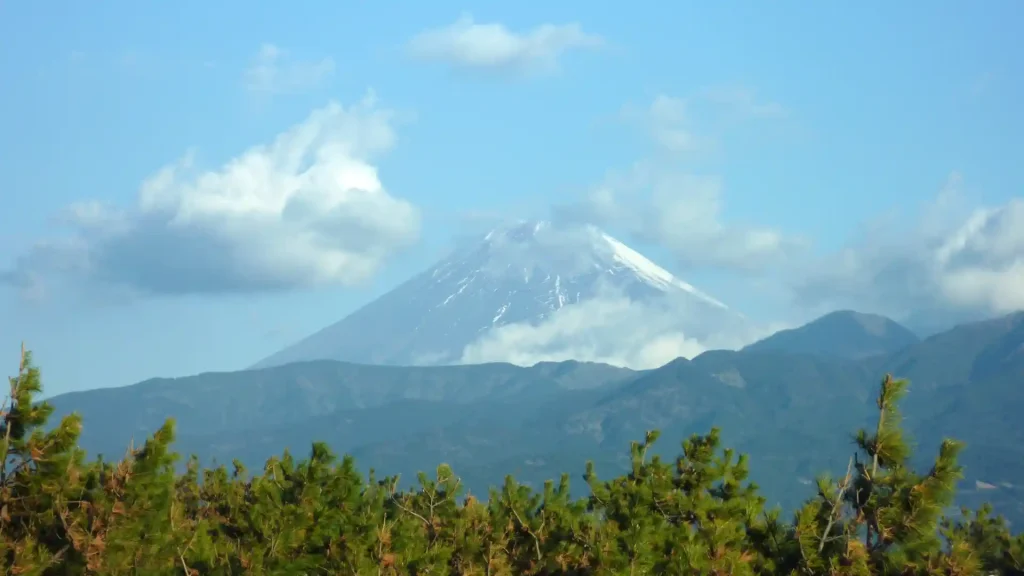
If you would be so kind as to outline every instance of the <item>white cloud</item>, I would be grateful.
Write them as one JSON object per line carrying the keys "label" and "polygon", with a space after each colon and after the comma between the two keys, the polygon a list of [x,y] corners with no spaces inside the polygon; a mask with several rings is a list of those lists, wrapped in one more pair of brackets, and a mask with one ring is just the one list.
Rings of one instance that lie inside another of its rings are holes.
{"label": "white cloud", "polygon": [[692,128],[688,103],[682,99],[665,95],[657,95],[648,107],[639,110],[628,106],[624,110],[625,118],[640,125],[644,129],[659,148],[670,153],[685,153],[698,151],[706,145],[695,133]]}
{"label": "white cloud", "polygon": [[964,309],[996,314],[1024,309],[1024,200],[1014,199],[999,207],[971,207],[963,193],[963,178],[954,172],[934,201],[926,205],[916,218],[903,221],[893,216],[866,226],[862,234],[837,254],[829,254],[808,266],[807,273],[796,282],[797,297],[804,301],[874,309],[897,316],[916,309]]}
{"label": "white cloud", "polygon": [[744,272],[758,272],[779,264],[792,248],[799,247],[800,242],[773,228],[724,223],[722,215],[722,181],[719,177],[696,175],[654,162],[637,163],[625,173],[611,176],[589,195],[592,216],[603,222],[610,222],[628,230],[631,235],[656,243],[668,249],[682,266],[689,268],[718,268]]}
{"label": "white cloud", "polygon": [[250,92],[267,95],[286,94],[303,92],[314,88],[335,72],[335,66],[332,58],[324,58],[318,61],[304,61],[290,57],[287,52],[272,44],[263,44],[243,76],[245,86]]}
{"label": "white cloud", "polygon": [[544,24],[527,31],[514,32],[497,23],[476,23],[471,16],[464,15],[451,25],[422,32],[410,40],[408,48],[413,56],[426,60],[446,62],[457,67],[476,69],[498,69],[518,72],[549,71],[557,69],[559,58],[566,52],[573,49],[589,49],[601,46],[603,42],[601,37],[584,32],[579,24],[573,23],[560,25]]}
{"label": "white cloud", "polygon": [[313,112],[305,121],[278,135],[272,143],[253,147],[213,170],[196,171],[192,153],[159,171],[142,183],[134,207],[120,209],[89,201],[71,206],[63,216],[75,231],[70,239],[40,243],[18,263],[10,274],[23,283],[43,272],[59,272],[152,293],[203,293],[262,291],[326,285],[351,285],[368,280],[391,255],[417,239],[420,220],[416,206],[390,195],[379,179],[373,160],[393,146],[395,139],[390,113],[368,99],[348,109],[334,102]]}
{"label": "white cloud", "polygon": [[759,274],[786,261],[806,245],[803,239],[792,237],[775,228],[725,222],[723,215],[723,181],[717,176],[700,174],[681,168],[682,161],[701,149],[708,141],[695,133],[684,100],[659,94],[643,111],[626,109],[627,118],[639,122],[656,146],[656,154],[637,162],[625,171],[612,172],[579,203],[558,209],[561,216],[595,222],[610,228],[624,230],[630,235],[662,246],[671,251],[681,265],[690,268],[711,268]]}
{"label": "white cloud", "polygon": [[523,323],[509,324],[488,331],[463,350],[462,363],[505,362],[527,366],[543,361],[560,361],[571,359],[604,363],[636,369],[647,369],[661,366],[678,357],[692,358],[709,349],[736,349],[776,331],[779,327],[754,327],[738,316],[729,317],[719,314],[710,317],[676,299],[637,301],[620,295],[611,294],[558,309],[538,324]]}

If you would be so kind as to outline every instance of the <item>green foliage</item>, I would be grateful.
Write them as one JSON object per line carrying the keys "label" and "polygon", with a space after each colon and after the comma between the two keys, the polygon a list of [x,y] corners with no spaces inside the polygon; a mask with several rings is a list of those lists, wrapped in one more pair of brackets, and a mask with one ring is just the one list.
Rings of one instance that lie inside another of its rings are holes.
{"label": "green foliage", "polygon": [[399,477],[362,476],[351,457],[337,458],[325,444],[315,443],[304,461],[286,452],[267,461],[261,474],[250,474],[241,463],[204,470],[194,456],[176,474],[173,421],[169,421],[138,448],[130,447],[120,461],[88,460],[77,446],[82,421],[72,414],[49,432],[42,431],[51,408],[32,399],[41,389],[39,373],[24,350],[18,374],[10,379],[10,393],[0,417],[0,562],[6,574],[57,575],[400,574],[423,575],[835,575],[908,574],[921,575],[1024,574],[1024,537],[1012,535],[1005,521],[985,507],[950,520],[941,514],[950,505],[961,470],[957,462],[961,444],[945,440],[927,473],[911,469],[911,450],[901,430],[899,403],[909,383],[886,376],[877,396],[877,426],[855,434],[857,448],[842,479],[819,478],[817,493],[786,523],[777,509],[768,510],[756,484],[748,481],[748,459],[720,445],[719,429],[687,438],[674,462],[653,454],[656,430],[630,447],[630,470],[617,478],[601,479],[591,462],[584,476],[591,495],[574,500],[567,474],[537,490],[508,476],[501,488],[492,488],[485,503],[463,492],[462,481],[448,465],[439,465],[432,475],[420,473],[416,489],[399,490]]}

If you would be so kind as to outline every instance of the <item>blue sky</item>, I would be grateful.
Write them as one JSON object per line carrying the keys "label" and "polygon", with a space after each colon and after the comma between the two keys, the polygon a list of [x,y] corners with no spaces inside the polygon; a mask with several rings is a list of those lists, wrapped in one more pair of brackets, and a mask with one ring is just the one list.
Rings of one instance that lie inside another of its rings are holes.
{"label": "blue sky", "polygon": [[[553,210],[593,219],[684,278],[764,323],[795,323],[829,308],[849,307],[899,316],[920,309],[970,309],[996,313],[1024,307],[1024,207],[1023,145],[1024,61],[1016,34],[1024,9],[1017,1],[842,4],[798,2],[666,3],[453,3],[337,2],[276,3],[206,2],[5,3],[0,9],[0,115],[0,185],[4,208],[0,213],[0,344],[14,365],[18,342],[25,340],[45,370],[48,392],[127,384],[149,377],[241,368],[348,313],[440,257],[457,235],[496,216],[545,217]],[[288,142],[279,144],[277,165],[251,154],[247,181],[242,167],[216,181],[209,179],[238,157],[301,127],[316,132],[313,165],[324,168],[297,185],[296,174],[267,175],[287,164]],[[287,194],[276,187],[301,186],[305,195],[282,212],[238,213],[238,195],[272,204]],[[331,179],[341,176],[382,185],[373,196],[355,200]],[[154,175],[177,164],[178,176],[159,187]],[[236,192],[230,208],[216,202],[226,187]]]}

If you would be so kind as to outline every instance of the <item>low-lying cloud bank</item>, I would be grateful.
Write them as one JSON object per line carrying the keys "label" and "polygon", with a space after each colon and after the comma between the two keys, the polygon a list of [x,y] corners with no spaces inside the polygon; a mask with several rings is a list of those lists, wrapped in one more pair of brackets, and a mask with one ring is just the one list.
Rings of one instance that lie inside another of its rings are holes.
{"label": "low-lying cloud bank", "polygon": [[649,301],[636,301],[622,295],[611,294],[561,308],[539,323],[515,323],[491,329],[463,350],[461,363],[507,362],[527,366],[544,361],[578,360],[603,363],[636,369],[655,368],[679,357],[692,358],[710,349],[737,349],[788,326],[783,325],[757,326],[731,312],[710,310],[705,307],[688,304],[683,299],[666,298]]}

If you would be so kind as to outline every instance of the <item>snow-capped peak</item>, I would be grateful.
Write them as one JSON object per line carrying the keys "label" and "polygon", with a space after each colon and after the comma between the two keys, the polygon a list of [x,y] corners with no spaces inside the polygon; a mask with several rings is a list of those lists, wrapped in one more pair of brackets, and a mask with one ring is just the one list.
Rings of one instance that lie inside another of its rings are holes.
{"label": "snow-capped peak", "polygon": [[344,319],[261,362],[259,366],[325,358],[373,364],[431,364],[459,362],[466,347],[490,331],[509,325],[539,325],[551,319],[564,308],[608,298],[640,303],[666,302],[706,319],[706,311],[714,317],[731,318],[737,315],[722,303],[691,286],[597,227],[544,221],[518,221],[491,231]]}
{"label": "snow-capped peak", "polygon": [[507,240],[512,241],[524,241],[534,237],[539,233],[550,227],[550,222],[544,221],[519,220],[511,224],[498,227],[493,229],[486,234],[484,238],[485,241]]}
{"label": "snow-capped peak", "polygon": [[664,290],[668,290],[672,287],[684,290],[716,306],[725,309],[726,305],[697,289],[688,283],[678,279],[670,273],[631,248],[607,234],[602,232],[601,237],[612,248],[612,258],[617,262],[628,268],[649,283]]}
{"label": "snow-capped peak", "polygon": [[684,291],[718,308],[727,309],[726,305],[678,278],[620,241],[593,225],[555,225],[548,221],[522,220],[490,230],[484,237],[482,245],[476,249],[488,253],[486,268],[525,270],[525,275],[530,276],[533,268],[554,269],[569,277],[596,271],[613,275],[624,270],[630,271],[639,281],[661,292]]}

